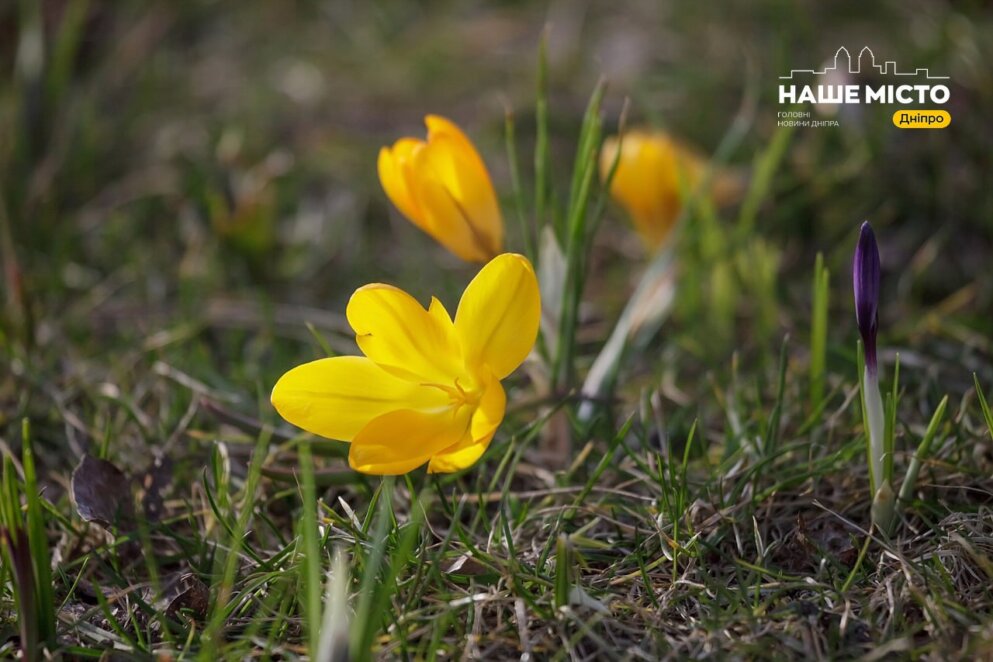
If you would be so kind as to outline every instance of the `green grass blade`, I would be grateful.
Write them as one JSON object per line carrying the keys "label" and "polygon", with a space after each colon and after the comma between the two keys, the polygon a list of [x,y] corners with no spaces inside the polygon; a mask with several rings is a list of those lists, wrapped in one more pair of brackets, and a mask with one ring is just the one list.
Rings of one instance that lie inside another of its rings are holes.
{"label": "green grass blade", "polygon": [[377,587],[381,583],[380,574],[393,518],[392,507],[392,495],[395,481],[393,477],[384,477],[379,491],[378,510],[376,517],[376,527],[371,538],[371,550],[363,563],[362,576],[357,607],[350,637],[350,650],[354,660],[361,662],[372,658],[371,645],[380,624],[373,612]]}
{"label": "green grass blade", "polygon": [[893,383],[891,392],[887,396],[884,433],[884,480],[892,484],[893,478],[893,466],[895,447],[896,420],[899,401],[900,358],[898,352],[895,359]]}
{"label": "green grass blade", "polygon": [[601,81],[592,94],[585,113],[573,173],[573,183],[567,215],[565,250],[567,266],[559,330],[559,335],[553,367],[556,388],[569,384],[572,375],[579,307],[585,283],[585,265],[588,246],[587,225],[589,216],[588,211],[594,181],[599,170],[599,152],[602,135],[602,120],[600,111],[606,86]]}
{"label": "green grass blade", "polygon": [[[535,116],[536,120],[536,136],[534,160],[535,182],[535,213],[536,235],[540,237],[542,228],[546,222],[548,189],[549,183],[548,179],[551,170],[549,142],[548,89],[548,67],[547,48],[548,34],[546,29],[542,34],[539,45]],[[556,235],[561,239],[561,233],[556,230]]]}
{"label": "green grass blade", "polygon": [[554,603],[557,610],[568,605],[571,586],[570,573],[572,564],[568,539],[565,534],[560,534],[557,539],[556,544],[556,563],[555,570]]}
{"label": "green grass blade", "polygon": [[909,502],[913,495],[920,470],[923,463],[929,457],[932,444],[945,413],[949,399],[946,394],[940,402],[934,413],[923,437],[910,463],[899,493],[899,500],[904,503]]}
{"label": "green grass blade", "polygon": [[993,412],[992,412],[979,381],[978,376],[974,372],[974,382],[977,395],[984,418],[991,436],[993,436]]}
{"label": "green grass blade", "polygon": [[784,408],[786,385],[786,376],[788,364],[788,349],[789,337],[787,334],[782,341],[780,354],[776,398],[769,420],[765,442],[762,451],[763,455],[768,456],[775,455],[780,433],[782,413]]}
{"label": "green grass blade", "polygon": [[304,621],[306,626],[308,647],[311,657],[316,657],[320,638],[321,620],[321,555],[318,543],[317,502],[313,458],[309,442],[302,442],[298,449],[302,488],[302,518],[300,524],[300,533],[302,544],[300,579],[303,585],[304,599]]}
{"label": "green grass blade", "polygon": [[60,25],[52,46],[52,51],[47,74],[47,87],[49,96],[53,101],[64,98],[67,87],[86,26],[86,22],[89,14],[89,0],[72,0],[66,4]]}
{"label": "green grass blade", "polygon": [[31,433],[29,420],[25,418],[22,422],[22,461],[25,482],[24,487],[27,510],[27,529],[30,554],[32,560],[35,584],[34,589],[38,623],[38,637],[53,650],[56,644],[55,615],[55,603],[51,575],[51,563],[45,521],[37,479],[36,469],[31,441]]}
{"label": "green grass blade", "polygon": [[228,603],[233,592],[239,564],[240,553],[244,543],[244,537],[253,516],[262,466],[266,458],[271,432],[266,427],[260,434],[255,445],[245,482],[243,503],[233,531],[229,540],[229,548],[223,560],[222,575],[211,603],[207,622],[202,637],[203,644],[197,658],[203,662],[215,662],[223,639],[223,632],[228,614]]}
{"label": "green grass blade", "polygon": [[770,193],[774,182],[776,172],[788,149],[794,129],[788,126],[782,126],[777,129],[768,145],[755,159],[754,172],[751,183],[743,201],[736,231],[739,237],[748,237],[753,234],[755,222],[760,207]]}
{"label": "green grass blade", "polygon": [[9,455],[4,455],[2,501],[0,505],[0,557],[3,561],[0,576],[6,581],[6,574],[10,576],[12,601],[17,610],[21,650],[25,660],[39,659],[38,646],[40,640],[34,588],[35,583],[34,572],[27,533],[21,516],[19,483],[12,459]]}
{"label": "green grass blade", "polygon": [[525,206],[525,202],[516,147],[516,130],[513,112],[508,108],[505,114],[505,141],[515,212],[521,227],[521,233],[525,254],[533,263],[537,262],[538,256],[536,252],[537,239],[536,228],[528,222]]}
{"label": "green grass blade", "polygon": [[334,357],[338,353],[334,351],[327,340],[314,324],[308,321],[305,325],[308,331],[318,345],[325,357]]}
{"label": "green grass blade", "polygon": [[824,264],[823,254],[819,252],[816,257],[813,284],[811,325],[810,348],[810,411],[818,411],[824,398],[826,383],[826,369],[827,335],[829,304],[829,271]]}

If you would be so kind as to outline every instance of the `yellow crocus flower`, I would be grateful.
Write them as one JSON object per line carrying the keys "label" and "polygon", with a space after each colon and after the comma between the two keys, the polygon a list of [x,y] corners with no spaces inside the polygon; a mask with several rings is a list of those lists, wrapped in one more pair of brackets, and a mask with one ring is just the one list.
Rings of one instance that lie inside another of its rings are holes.
{"label": "yellow crocus flower", "polygon": [[382,147],[378,160],[379,179],[387,195],[404,216],[456,255],[466,261],[485,262],[501,252],[503,243],[503,221],[493,186],[484,162],[467,136],[451,121],[437,115],[429,115],[424,119],[428,132],[426,141],[409,137],[401,138],[391,147]]}
{"label": "yellow crocus flower", "polygon": [[601,152],[601,176],[605,180],[616,157],[619,142],[621,146],[621,153],[611,186],[611,194],[625,209],[632,219],[637,231],[649,249],[656,250],[664,244],[679,217],[683,201],[683,190],[692,190],[701,177],[705,160],[699,155],[662,131],[633,130],[623,134],[623,141],[614,136],[605,140]]}
{"label": "yellow crocus flower", "polygon": [[270,400],[285,420],[314,434],[351,443],[348,462],[358,472],[389,475],[404,474],[428,462],[429,473],[458,471],[473,464],[482,456],[505,414],[506,397],[500,382],[522,363],[534,345],[540,320],[540,293],[531,263],[519,254],[502,254],[485,265],[466,288],[453,320],[440,301],[433,297],[427,310],[407,292],[380,282],[359,288],[347,303],[346,315],[364,356],[345,356],[321,359],[295,367],[278,379]]}

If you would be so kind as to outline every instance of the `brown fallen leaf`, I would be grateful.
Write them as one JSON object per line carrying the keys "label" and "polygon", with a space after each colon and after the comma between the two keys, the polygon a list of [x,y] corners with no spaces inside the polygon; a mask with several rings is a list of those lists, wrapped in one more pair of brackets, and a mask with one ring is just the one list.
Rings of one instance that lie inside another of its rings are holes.
{"label": "brown fallen leaf", "polygon": [[180,610],[189,610],[197,619],[203,619],[206,615],[209,604],[209,589],[194,572],[186,572],[175,578],[164,590],[164,612],[170,617],[175,617]]}
{"label": "brown fallen leaf", "polygon": [[469,554],[462,554],[456,558],[444,568],[443,573],[451,575],[478,576],[492,574],[494,573],[494,569],[483,563],[477,560]]}
{"label": "brown fallen leaf", "polygon": [[134,505],[130,482],[126,475],[111,463],[85,454],[80,463],[73,472],[71,483],[72,496],[78,513],[84,521],[97,523],[106,528],[115,528],[119,530],[127,530],[132,527],[134,520]]}

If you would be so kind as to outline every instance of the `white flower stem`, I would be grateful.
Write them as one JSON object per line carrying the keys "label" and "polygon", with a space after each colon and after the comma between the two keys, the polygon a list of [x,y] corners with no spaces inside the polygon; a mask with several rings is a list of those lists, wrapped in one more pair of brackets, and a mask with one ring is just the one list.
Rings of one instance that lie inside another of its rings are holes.
{"label": "white flower stem", "polygon": [[870,469],[872,477],[872,485],[874,492],[885,482],[889,482],[889,477],[884,475],[884,457],[885,453],[884,430],[885,426],[883,406],[878,379],[878,373],[871,371],[867,365],[864,375],[864,397],[868,427],[867,433],[869,437]]}

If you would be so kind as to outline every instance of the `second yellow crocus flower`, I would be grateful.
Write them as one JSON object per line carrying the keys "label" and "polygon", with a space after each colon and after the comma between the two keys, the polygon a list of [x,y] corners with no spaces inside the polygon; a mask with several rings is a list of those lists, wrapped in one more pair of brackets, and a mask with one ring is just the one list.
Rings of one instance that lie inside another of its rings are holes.
{"label": "second yellow crocus flower", "polygon": [[649,249],[656,250],[666,242],[682,210],[684,191],[691,191],[699,182],[706,162],[703,157],[662,131],[632,130],[623,134],[623,141],[614,136],[605,140],[601,153],[601,178],[606,179],[620,147],[621,152],[611,186],[611,194],[625,209],[630,216],[638,233]]}
{"label": "second yellow crocus flower", "polygon": [[378,171],[381,183],[387,195],[404,216],[456,255],[466,261],[485,262],[501,252],[503,243],[503,221],[489,174],[483,161],[470,140],[454,123],[440,116],[429,115],[424,119],[428,130],[427,141],[408,137],[399,139],[392,147],[383,147],[379,152]]}
{"label": "second yellow crocus flower", "polygon": [[500,381],[514,371],[530,353],[536,339],[540,315],[540,295],[531,262],[517,254],[502,254],[488,263],[467,286],[453,320],[441,302],[433,298],[427,309],[405,291],[380,283],[360,287],[352,296],[345,312],[364,357],[346,356],[321,359],[295,367],[278,379],[270,399],[285,420],[319,436],[350,442],[349,464],[362,473],[389,475],[404,474],[428,462],[428,472],[453,472],[470,466],[482,456],[505,414],[506,397]]}

